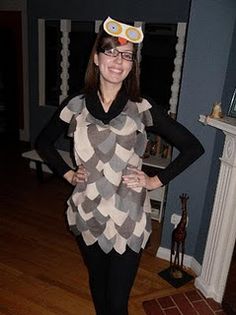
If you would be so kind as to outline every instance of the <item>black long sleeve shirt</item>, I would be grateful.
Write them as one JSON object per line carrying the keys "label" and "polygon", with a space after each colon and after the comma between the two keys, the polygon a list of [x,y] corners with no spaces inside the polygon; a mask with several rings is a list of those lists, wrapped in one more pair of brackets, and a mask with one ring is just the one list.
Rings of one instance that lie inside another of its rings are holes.
{"label": "black long sleeve shirt", "polygon": [[[151,127],[151,131],[155,133],[165,140],[168,143],[177,149],[179,153],[173,161],[164,169],[157,169],[156,174],[162,183],[164,185],[165,185],[183,171],[204,153],[204,149],[198,139],[186,128],[175,120],[171,118],[168,114],[163,111],[162,107],[155,105],[151,111],[152,112],[154,125]],[[51,169],[62,177],[70,168],[62,158],[55,148],[55,143],[59,136],[67,131],[68,127],[68,124],[62,121],[59,117],[62,108],[67,105],[68,101],[65,101],[58,109],[48,124],[40,134],[36,141],[35,145],[36,149],[45,162],[46,161]],[[111,106],[108,112],[106,113],[102,110],[102,106],[97,96],[93,95],[86,98],[86,107],[93,116],[107,123],[121,112],[127,101],[127,99],[122,93]]]}

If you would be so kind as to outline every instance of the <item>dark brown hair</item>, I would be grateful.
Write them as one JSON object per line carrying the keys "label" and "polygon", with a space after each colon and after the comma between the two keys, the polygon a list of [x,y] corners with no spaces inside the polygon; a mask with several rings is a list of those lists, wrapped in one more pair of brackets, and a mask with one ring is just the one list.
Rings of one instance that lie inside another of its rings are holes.
{"label": "dark brown hair", "polygon": [[[102,49],[109,49],[114,48],[121,45],[120,44],[117,37],[111,36],[104,31],[102,25],[96,39],[93,47],[91,52],[87,68],[85,75],[85,84],[84,89],[85,95],[95,91],[100,91],[99,68],[94,62],[94,55],[99,53]],[[139,81],[139,71],[140,71],[138,62],[136,57],[133,63],[132,68],[128,75],[125,79],[122,86],[124,87],[129,99],[132,101],[140,102],[142,100],[140,96]],[[138,45],[134,43],[134,54],[137,54]]]}

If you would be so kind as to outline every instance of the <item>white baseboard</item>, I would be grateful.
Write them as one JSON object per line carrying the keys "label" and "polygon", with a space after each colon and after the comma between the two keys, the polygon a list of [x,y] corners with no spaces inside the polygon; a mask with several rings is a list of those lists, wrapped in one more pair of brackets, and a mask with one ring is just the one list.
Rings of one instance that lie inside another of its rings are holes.
{"label": "white baseboard", "polygon": [[[183,263],[185,267],[190,268],[198,277],[201,273],[201,266],[198,262],[194,257],[188,255],[184,255],[184,259]],[[157,252],[155,256],[165,260],[170,261],[170,249],[162,247],[159,247]]]}
{"label": "white baseboard", "polygon": [[197,289],[200,290],[203,295],[207,298],[211,298],[215,300],[216,302],[220,303],[222,302],[224,290],[221,290],[221,288],[217,287],[217,290],[215,290],[215,287],[206,283],[202,277],[200,276],[196,278],[194,284]]}

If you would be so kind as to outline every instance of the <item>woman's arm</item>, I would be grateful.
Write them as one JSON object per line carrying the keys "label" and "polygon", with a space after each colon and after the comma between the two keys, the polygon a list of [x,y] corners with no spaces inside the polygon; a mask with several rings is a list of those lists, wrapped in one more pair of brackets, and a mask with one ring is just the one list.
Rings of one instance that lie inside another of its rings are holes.
{"label": "woman's arm", "polygon": [[60,119],[59,115],[63,107],[60,107],[53,116],[49,122],[45,127],[40,133],[36,140],[35,144],[35,148],[44,161],[48,164],[51,169],[60,176],[65,176],[63,175],[72,169],[69,166],[63,159],[56,149],[55,144],[56,140],[58,139],[60,135],[65,134],[68,128],[68,124]]}
{"label": "woman's arm", "polygon": [[46,126],[41,132],[37,138],[35,143],[35,147],[37,151],[42,158],[49,166],[52,170],[60,176],[64,177],[70,184],[75,185],[80,182],[87,181],[88,174],[82,164],[75,170],[71,169],[58,152],[55,146],[55,142],[61,135],[66,133],[68,129],[68,123],[63,121],[60,117],[60,114],[62,110],[74,96],[71,96],[64,100],[64,101],[59,107],[49,122]]}
{"label": "woman's arm", "polygon": [[186,128],[178,122],[170,117],[166,112],[165,114],[163,110],[160,106],[154,105],[155,107],[154,125],[151,129],[151,131],[157,134],[162,138],[168,143],[177,149],[179,153],[175,159],[164,169],[158,169],[156,174],[160,181],[165,185],[188,167],[204,153],[204,148],[196,137]]}
{"label": "woman's arm", "polygon": [[154,103],[151,111],[153,117],[154,125],[151,127],[147,127],[147,130],[158,135],[171,145],[177,149],[179,153],[175,159],[171,161],[169,165],[164,169],[156,169],[156,175],[151,177],[141,170],[135,169],[131,169],[131,174],[123,176],[123,182],[130,188],[144,187],[149,190],[153,190],[169,183],[174,178],[182,172],[204,153],[204,149],[199,141],[189,130],[172,118],[159,106]]}

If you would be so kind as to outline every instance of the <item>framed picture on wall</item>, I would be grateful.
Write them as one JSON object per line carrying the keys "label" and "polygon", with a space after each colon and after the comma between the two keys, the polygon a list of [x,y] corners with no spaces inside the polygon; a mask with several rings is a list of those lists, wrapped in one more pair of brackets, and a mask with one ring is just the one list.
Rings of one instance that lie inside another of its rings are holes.
{"label": "framed picture on wall", "polygon": [[236,88],[235,88],[230,104],[229,111],[228,109],[228,114],[226,114],[230,117],[232,117],[236,118]]}

